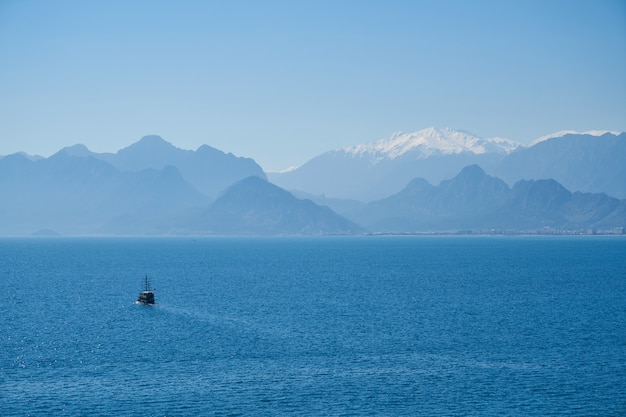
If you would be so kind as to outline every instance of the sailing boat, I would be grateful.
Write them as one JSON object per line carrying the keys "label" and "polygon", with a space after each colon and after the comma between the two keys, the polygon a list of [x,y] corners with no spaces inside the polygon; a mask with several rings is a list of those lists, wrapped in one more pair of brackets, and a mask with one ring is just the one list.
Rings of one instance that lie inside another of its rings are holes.
{"label": "sailing boat", "polygon": [[151,305],[155,304],[154,293],[154,289],[150,287],[150,286],[147,275],[146,273],[145,280],[145,287],[143,291],[139,293],[139,295],[137,301],[140,304]]}

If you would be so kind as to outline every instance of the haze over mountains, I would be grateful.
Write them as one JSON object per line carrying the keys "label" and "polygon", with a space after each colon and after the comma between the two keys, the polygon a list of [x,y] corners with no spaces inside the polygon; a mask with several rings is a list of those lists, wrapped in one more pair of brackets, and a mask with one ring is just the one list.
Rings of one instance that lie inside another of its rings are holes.
{"label": "haze over mountains", "polygon": [[369,232],[412,232],[499,229],[520,231],[546,228],[574,230],[623,228],[626,224],[626,169],[623,160],[626,155],[626,135],[612,132],[566,133],[547,138],[525,148],[507,139],[483,139],[461,131],[431,128],[409,134],[395,134],[388,139],[325,153],[290,172],[269,174],[271,184],[260,166],[252,159],[238,157],[204,145],[194,151],[180,149],[158,136],[149,136],[115,153],[94,153],[82,145],[69,146],[48,158],[32,157],[21,153],[0,157],[0,235],[62,234],[67,235],[91,235],[243,234],[248,235],[307,234],[349,234]]}
{"label": "haze over mountains", "polygon": [[177,168],[186,181],[203,193],[212,198],[216,197],[223,189],[237,181],[248,176],[258,176],[262,178],[266,178],[262,168],[252,159],[239,157],[221,151],[206,145],[201,146],[195,151],[179,149],[155,134],[144,137],[136,143],[129,146],[115,153],[104,153],[100,154],[91,152],[83,145],[77,145],[63,149],[68,155],[80,157],[91,156],[106,162],[121,171],[138,171],[146,169],[153,169],[160,170],[167,166],[173,166]]}
{"label": "haze over mountains", "polygon": [[502,180],[488,175],[475,164],[463,169],[458,175],[435,186],[420,178],[412,180],[402,191],[387,198],[373,202],[350,213],[349,217],[370,230],[383,230],[389,232],[464,230],[522,230],[548,228],[553,229],[579,230],[587,228],[611,228],[623,223],[626,218],[626,200],[619,200],[602,193],[597,194],[576,192],[572,193],[554,180],[521,180],[511,188]]}
{"label": "haze over mountains", "polygon": [[521,179],[554,179],[574,191],[601,192],[620,198],[626,198],[626,165],[623,160],[626,155],[626,134],[602,131],[585,134],[574,134],[566,132],[528,147],[522,146],[504,138],[483,139],[467,133],[450,129],[429,128],[413,133],[397,133],[388,138],[372,143],[327,152],[288,172],[268,174],[269,179],[283,188],[297,190],[316,196],[364,201],[370,201],[386,197],[401,190],[414,178],[421,177],[434,184],[454,176],[465,166],[477,164],[490,174],[501,177],[511,186]]}
{"label": "haze over mountains", "polygon": [[80,144],[65,148],[49,158],[33,158],[20,153],[0,158],[0,235],[58,234],[75,235],[214,234],[318,234],[357,233],[364,230],[330,210],[310,202],[297,199],[287,192],[267,182],[265,174],[259,165],[251,159],[235,157],[205,145],[194,151],[178,149],[158,136],[146,136],[136,143],[113,154],[96,154]]}

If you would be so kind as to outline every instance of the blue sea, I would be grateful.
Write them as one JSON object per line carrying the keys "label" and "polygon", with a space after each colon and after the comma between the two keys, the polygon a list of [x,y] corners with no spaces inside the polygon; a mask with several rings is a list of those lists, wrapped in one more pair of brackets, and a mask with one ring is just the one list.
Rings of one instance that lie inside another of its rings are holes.
{"label": "blue sea", "polygon": [[[626,237],[536,237],[366,236],[362,237],[191,238],[0,238],[0,416],[96,415],[215,416],[259,415],[384,416],[626,416]],[[147,273],[156,290],[156,305],[151,307],[134,303]]]}

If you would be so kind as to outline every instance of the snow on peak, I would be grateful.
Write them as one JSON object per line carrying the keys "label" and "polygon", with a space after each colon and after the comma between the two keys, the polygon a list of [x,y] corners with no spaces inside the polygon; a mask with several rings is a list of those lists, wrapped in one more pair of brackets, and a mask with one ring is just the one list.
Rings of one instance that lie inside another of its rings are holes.
{"label": "snow on peak", "polygon": [[446,155],[463,153],[467,152],[476,154],[493,153],[509,153],[520,145],[504,138],[482,139],[467,132],[445,128],[437,128],[431,127],[411,133],[396,132],[388,138],[381,139],[372,143],[353,146],[342,149],[346,153],[361,157],[369,157],[376,161],[387,159],[394,159],[409,153],[415,154],[418,159],[426,158],[435,155]]}
{"label": "snow on peak", "polygon": [[569,134],[580,135],[602,136],[603,135],[609,133],[613,135],[619,135],[620,132],[605,130],[593,130],[582,132],[571,130],[564,130],[547,135],[538,138],[532,141],[528,146],[530,147],[550,139],[562,137]]}

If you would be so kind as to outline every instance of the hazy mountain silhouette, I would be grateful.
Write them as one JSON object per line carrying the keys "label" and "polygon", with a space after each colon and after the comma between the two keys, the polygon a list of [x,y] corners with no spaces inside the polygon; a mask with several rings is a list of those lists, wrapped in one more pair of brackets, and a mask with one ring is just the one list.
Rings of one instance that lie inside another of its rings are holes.
{"label": "hazy mountain silhouette", "polygon": [[600,136],[595,136],[587,134],[568,134],[540,142],[532,146],[524,148],[519,148],[503,159],[497,168],[491,171],[511,185],[518,181],[524,179],[543,179],[548,178],[556,180],[569,190],[588,192],[603,192],[614,197],[622,199],[626,198],[626,133],[618,134],[607,133]]}
{"label": "hazy mountain silhouette", "polygon": [[[49,158],[36,160],[20,153],[0,158],[0,235],[17,235],[150,234],[339,234],[359,232],[363,230],[330,209],[306,200],[301,200],[266,181],[260,167],[252,160],[235,157],[204,145],[194,152],[182,150],[155,136],[150,136],[114,154],[96,154],[80,144],[65,148]],[[212,192],[231,184],[215,203],[192,184],[190,178]]]}
{"label": "hazy mountain silhouette", "polygon": [[139,171],[147,169],[154,169],[159,170],[167,166],[172,166],[176,167],[184,179],[200,191],[213,199],[222,191],[233,183],[249,176],[257,176],[266,179],[266,175],[263,170],[254,160],[249,158],[237,157],[230,153],[226,153],[206,145],[200,146],[196,151],[180,149],[157,135],[149,135],[143,137],[137,142],[114,153],[94,153],[82,144],[67,147],[61,150],[71,156],[84,157],[92,157],[108,163],[121,171]]}
{"label": "hazy mountain silhouette", "polygon": [[[514,225],[518,228],[528,228],[546,226],[550,227],[575,229],[608,226],[603,220],[617,209],[622,202],[603,193],[585,193],[579,192],[571,193],[559,183],[551,180],[534,180],[517,182],[512,189],[507,202],[500,210],[501,214],[501,226],[508,224]],[[626,217],[625,217],[609,226],[626,226]]]}
{"label": "hazy mountain silhouette", "polygon": [[245,179],[231,186],[211,205],[200,213],[184,221],[183,229],[202,233],[219,234],[266,235],[289,234],[318,235],[331,234],[344,234],[361,233],[363,229],[350,221],[340,216],[327,207],[319,206],[309,200],[302,200],[295,197],[290,193],[256,176]]}
{"label": "hazy mountain silhouette", "polygon": [[452,179],[442,182],[435,187],[423,179],[414,179],[402,191],[387,198],[370,203],[366,207],[352,212],[349,217],[370,230],[380,232],[443,231],[457,230],[506,229],[517,230],[536,229],[545,227],[576,230],[597,227],[626,227],[626,218],[623,214],[624,202],[601,193],[597,194],[577,192],[573,194],[554,180],[520,181],[511,190],[503,180],[487,175],[479,166],[468,166]]}
{"label": "hazy mountain silhouette", "polygon": [[215,198],[220,192],[233,183],[249,176],[258,176],[265,179],[266,176],[262,169],[254,160],[249,158],[237,157],[230,153],[226,153],[204,144],[195,151],[179,149],[159,136],[150,135],[123,149],[114,154],[91,154],[97,158],[102,159],[122,171],[136,171],[150,168],[159,169],[169,165],[177,168],[185,180],[209,197]]}
{"label": "hazy mountain silhouette", "polygon": [[43,230],[48,230],[64,234],[108,233],[102,226],[121,215],[138,219],[148,216],[159,217],[186,207],[209,204],[210,199],[185,182],[175,168],[167,167],[162,170],[146,170],[131,172],[121,172],[109,164],[92,156],[82,157],[73,156],[64,150],[48,158],[34,161],[17,154],[0,159],[0,195],[2,199],[0,206],[0,234],[28,234]]}
{"label": "hazy mountain silhouette", "polygon": [[[411,179],[399,192],[367,204],[324,196],[302,199],[266,181],[260,167],[252,160],[227,154],[205,145],[194,151],[182,150],[156,136],[149,136],[116,153],[95,154],[81,144],[67,147],[48,158],[33,157],[20,153],[0,158],[0,235],[111,234],[241,234],[256,235],[301,234],[309,235],[361,233],[366,229],[373,232],[397,232],[501,229],[521,230],[547,227],[565,229],[609,228],[626,226],[626,202],[601,193],[571,192],[554,179],[528,179],[516,182],[511,188],[502,180],[486,174],[478,165],[466,166],[458,175],[435,186],[423,178]],[[451,131],[428,130],[424,135],[400,135],[368,147],[350,149],[352,161],[362,164],[363,171],[350,172],[353,165],[341,157],[324,172],[330,182],[332,177],[338,187],[358,183],[362,189],[372,186],[382,193],[393,175],[396,182],[414,172],[414,167],[404,171],[402,159],[421,151],[423,167],[476,156],[492,147],[510,146],[505,141],[483,141],[468,134]],[[619,190],[624,182],[622,158],[625,135],[572,135],[549,139],[507,155],[508,147],[496,152],[503,162],[497,169],[508,170],[511,179],[526,169],[540,172],[540,168],[590,187],[607,187]],[[379,177],[380,171],[365,169],[366,161],[357,157],[365,154],[371,157],[390,156],[379,160],[379,169],[387,169],[388,176]],[[214,202],[208,195],[223,189]],[[585,179],[577,178],[576,172],[583,172]]]}
{"label": "hazy mountain silhouette", "polygon": [[507,153],[515,149],[516,145],[509,141],[492,139],[488,141],[459,130],[428,128],[414,133],[397,133],[388,138],[374,142],[327,152],[310,160],[297,169],[282,173],[269,173],[270,180],[283,188],[302,191],[314,195],[323,195],[333,198],[349,199],[368,201],[385,197],[400,190],[413,178],[421,177],[433,182],[438,182],[455,174],[466,165],[479,164],[486,167],[495,167]]}
{"label": "hazy mountain silhouette", "polygon": [[327,152],[310,160],[298,168],[288,172],[267,174],[271,181],[287,190],[297,190],[313,195],[336,199],[353,199],[367,202],[387,197],[400,191],[412,178],[423,178],[434,184],[451,177],[466,166],[474,164],[481,166],[484,170],[504,180],[510,187],[520,180],[553,178],[572,191],[601,192],[620,198],[626,198],[626,165],[623,160],[626,153],[626,134],[607,133],[599,136],[592,134],[567,134],[545,140],[528,147],[520,146],[516,148],[510,142],[494,140],[486,141],[461,132],[448,129],[443,130],[430,128],[411,134],[401,134],[373,143]]}

